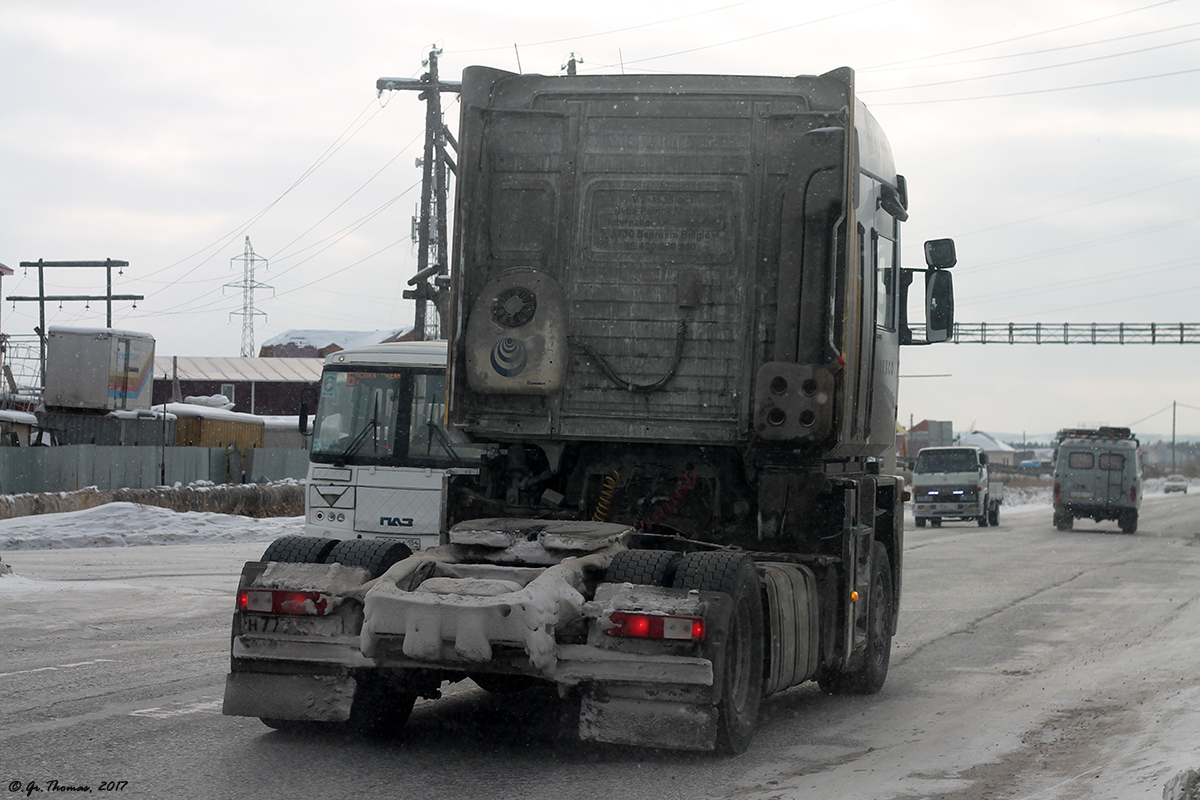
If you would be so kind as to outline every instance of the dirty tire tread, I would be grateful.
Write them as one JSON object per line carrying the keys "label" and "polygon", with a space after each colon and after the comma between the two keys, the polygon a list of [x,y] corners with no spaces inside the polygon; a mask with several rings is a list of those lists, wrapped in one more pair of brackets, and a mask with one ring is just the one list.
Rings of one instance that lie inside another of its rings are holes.
{"label": "dirty tire tread", "polygon": [[407,545],[392,540],[374,539],[355,539],[339,541],[325,556],[324,563],[336,563],[351,567],[361,567],[367,570],[373,578],[380,576],[396,563],[411,555],[412,551]]}
{"label": "dirty tire tread", "polygon": [[264,562],[309,563],[323,563],[328,555],[340,541],[335,539],[293,535],[282,537],[271,542],[260,560]]}
{"label": "dirty tire tread", "polygon": [[878,693],[885,683],[890,663],[892,640],[890,621],[894,614],[892,593],[894,589],[889,556],[885,546],[877,541],[872,549],[872,566],[868,637],[869,641],[865,662],[852,671],[820,674],[818,678],[819,687],[827,693],[836,695],[855,694],[867,695]]}
{"label": "dirty tire tread", "polygon": [[676,573],[673,584],[675,588],[698,589],[702,591],[724,591],[740,569],[740,559],[729,558],[732,554],[720,551],[691,553],[684,559]]}
{"label": "dirty tire tread", "polygon": [[680,553],[674,551],[654,550],[627,550],[616,553],[606,573],[606,581],[612,583],[625,583],[665,587],[671,585],[682,557]]}
{"label": "dirty tire tread", "polygon": [[745,648],[725,647],[720,681],[722,689],[718,712],[717,750],[731,754],[741,753],[747,749],[756,729],[763,688],[765,657],[765,617],[760,594],[761,587],[753,560],[749,555],[719,551],[690,553],[681,561],[673,582],[675,588],[725,592],[734,598],[733,627],[729,632],[730,642],[742,639]]}

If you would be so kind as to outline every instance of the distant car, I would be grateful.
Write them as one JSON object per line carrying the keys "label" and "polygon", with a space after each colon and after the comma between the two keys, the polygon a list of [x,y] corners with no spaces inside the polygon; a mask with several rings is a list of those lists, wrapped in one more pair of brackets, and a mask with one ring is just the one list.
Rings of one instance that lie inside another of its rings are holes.
{"label": "distant car", "polygon": [[1186,494],[1188,490],[1188,479],[1182,475],[1169,475],[1164,484],[1164,493],[1181,492]]}

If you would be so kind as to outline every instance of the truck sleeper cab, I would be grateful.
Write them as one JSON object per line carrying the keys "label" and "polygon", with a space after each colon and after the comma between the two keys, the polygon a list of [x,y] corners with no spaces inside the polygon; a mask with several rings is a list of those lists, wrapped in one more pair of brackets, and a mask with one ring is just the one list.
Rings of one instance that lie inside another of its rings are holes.
{"label": "truck sleeper cab", "polygon": [[[898,615],[903,557],[902,484],[882,466],[894,443],[899,346],[946,340],[952,327],[951,240],[926,242],[926,269],[902,268],[898,241],[908,196],[881,128],[855,95],[851,70],[792,77],[673,75],[539,77],[471,66],[463,73],[447,381],[450,428],[481,447],[474,473],[446,471],[442,544],[399,559],[364,551],[364,543],[343,540],[326,553],[281,549],[245,566],[224,713],[257,716],[271,725],[316,722],[367,728],[402,725],[416,696],[436,696],[440,681],[470,678],[489,691],[541,680],[580,704],[574,732],[586,740],[682,749],[743,751],[754,737],[761,698],[813,679],[829,693],[875,693],[885,684]],[[906,301],[914,272],[925,273],[926,331],[923,340],[909,324]],[[309,610],[334,622],[297,621]]]}

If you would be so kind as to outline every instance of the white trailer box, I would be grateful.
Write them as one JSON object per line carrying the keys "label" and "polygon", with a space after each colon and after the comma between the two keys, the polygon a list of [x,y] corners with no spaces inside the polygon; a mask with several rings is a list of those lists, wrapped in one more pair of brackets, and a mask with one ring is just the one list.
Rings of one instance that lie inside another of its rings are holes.
{"label": "white trailer box", "polygon": [[151,408],[155,340],[151,334],[106,328],[70,328],[54,327],[48,331],[44,402],[47,407],[74,408],[104,410],[134,410]]}

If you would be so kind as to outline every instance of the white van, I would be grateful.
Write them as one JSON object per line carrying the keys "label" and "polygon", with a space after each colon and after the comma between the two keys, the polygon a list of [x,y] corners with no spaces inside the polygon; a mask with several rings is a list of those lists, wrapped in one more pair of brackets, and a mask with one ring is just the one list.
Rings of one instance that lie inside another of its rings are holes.
{"label": "white van", "polygon": [[1132,533],[1137,530],[1138,512],[1142,497],[1142,462],[1140,444],[1128,428],[1101,427],[1097,429],[1065,429],[1059,432],[1054,475],[1054,525],[1059,530],[1070,530],[1076,517],[1089,518],[1097,522],[1108,520],[1117,521],[1123,533]]}

